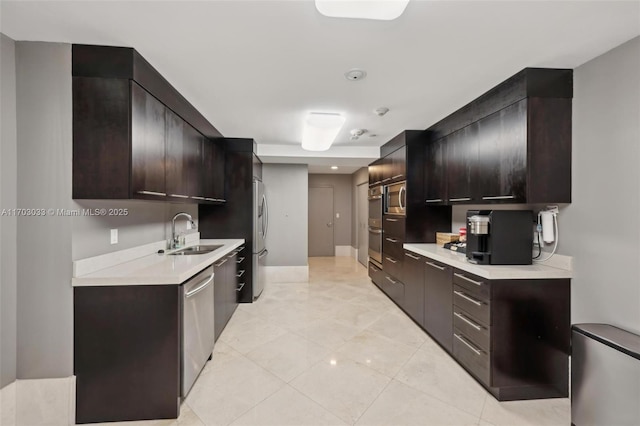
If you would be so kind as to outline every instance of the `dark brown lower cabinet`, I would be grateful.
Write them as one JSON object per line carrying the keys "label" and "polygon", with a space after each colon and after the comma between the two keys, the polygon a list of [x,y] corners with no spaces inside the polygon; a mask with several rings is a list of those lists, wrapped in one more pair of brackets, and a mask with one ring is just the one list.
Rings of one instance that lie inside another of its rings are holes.
{"label": "dark brown lower cabinet", "polygon": [[453,321],[452,304],[452,267],[430,259],[426,259],[424,273],[424,328],[441,346],[449,352],[452,350],[452,325]]}
{"label": "dark brown lower cabinet", "polygon": [[405,250],[402,265],[402,281],[373,264],[369,263],[369,277],[379,287],[493,395],[500,401],[563,397],[568,395],[568,362],[570,335],[570,279],[547,279],[489,280]]}
{"label": "dark brown lower cabinet", "polygon": [[382,271],[382,269],[377,266],[372,262],[369,262],[368,271],[369,276],[374,284],[379,288],[382,290],[382,282],[384,279],[384,275]]}
{"label": "dark brown lower cabinet", "polygon": [[500,401],[511,400],[563,397],[568,397],[568,371],[570,335],[570,279],[550,279],[488,280],[456,269],[453,276],[454,330],[453,356]]}
{"label": "dark brown lower cabinet", "polygon": [[[239,271],[237,260],[240,250],[235,250],[214,264],[214,337],[216,341],[226,326],[236,309],[238,304],[237,300]],[[241,275],[244,276],[244,270]]]}
{"label": "dark brown lower cabinet", "polygon": [[405,295],[403,308],[408,315],[417,323],[424,327],[424,258],[415,254],[405,251],[404,254],[404,285]]}
{"label": "dark brown lower cabinet", "polygon": [[181,308],[183,286],[177,285],[144,285],[131,286],[74,287],[74,373],[76,377],[76,423],[81,424],[85,423],[177,418],[179,414],[180,394]]}

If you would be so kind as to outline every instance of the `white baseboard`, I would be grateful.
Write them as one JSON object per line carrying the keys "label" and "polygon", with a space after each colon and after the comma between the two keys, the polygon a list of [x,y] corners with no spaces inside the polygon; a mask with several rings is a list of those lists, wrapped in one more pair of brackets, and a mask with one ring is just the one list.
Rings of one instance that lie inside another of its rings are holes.
{"label": "white baseboard", "polygon": [[349,245],[350,246],[335,246],[335,256],[337,257],[341,256],[352,257],[354,256],[354,252],[356,249]]}
{"label": "white baseboard", "polygon": [[273,283],[287,283],[308,282],[309,278],[309,268],[307,264],[306,266],[265,266],[265,278],[266,284]]}
{"label": "white baseboard", "polygon": [[62,425],[75,425],[75,385],[77,379],[73,376],[64,378],[17,380],[1,389],[0,393],[1,405],[1,413],[0,424],[8,426],[51,424]]}

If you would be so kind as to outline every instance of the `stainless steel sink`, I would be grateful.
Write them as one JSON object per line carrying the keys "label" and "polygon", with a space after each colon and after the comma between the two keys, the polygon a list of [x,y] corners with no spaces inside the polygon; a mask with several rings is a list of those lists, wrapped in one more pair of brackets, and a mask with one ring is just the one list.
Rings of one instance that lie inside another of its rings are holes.
{"label": "stainless steel sink", "polygon": [[223,245],[195,245],[197,246],[192,246],[184,248],[168,254],[169,255],[196,255],[209,253],[216,250]]}

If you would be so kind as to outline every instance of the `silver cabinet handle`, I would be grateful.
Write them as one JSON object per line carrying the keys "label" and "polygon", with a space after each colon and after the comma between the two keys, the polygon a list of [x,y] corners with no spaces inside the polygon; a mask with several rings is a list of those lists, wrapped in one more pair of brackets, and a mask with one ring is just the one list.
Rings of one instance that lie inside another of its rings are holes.
{"label": "silver cabinet handle", "polygon": [[472,199],[469,197],[463,197],[461,198],[450,198],[449,201],[452,202],[470,201]]}
{"label": "silver cabinet handle", "polygon": [[466,323],[474,328],[479,331],[481,331],[482,327],[476,324],[468,319],[462,315],[456,312],[454,312],[454,315],[462,320]]}
{"label": "silver cabinet handle", "polygon": [[388,257],[385,257],[386,259],[394,264],[398,262],[397,261],[392,259]]}
{"label": "silver cabinet handle", "polygon": [[216,267],[219,267],[223,265],[223,264],[227,262],[227,259],[226,258],[224,259],[218,263],[213,265]]}
{"label": "silver cabinet handle", "polygon": [[264,257],[268,254],[268,250],[265,250],[263,254],[259,255],[258,259],[259,257],[259,259]]}
{"label": "silver cabinet handle", "polygon": [[224,199],[214,199],[212,200],[225,203],[228,202]]}
{"label": "silver cabinet handle", "polygon": [[391,178],[392,179],[394,179],[405,176],[402,174],[398,174],[400,175],[396,175]]}
{"label": "silver cabinet handle", "polygon": [[388,238],[384,238],[388,241],[393,243],[397,243],[398,240],[396,239]]}
{"label": "silver cabinet handle", "polygon": [[380,180],[377,181],[372,183],[371,185],[373,186],[381,184],[383,182]]}
{"label": "silver cabinet handle", "polygon": [[243,288],[245,285],[245,283],[240,283],[238,287],[236,289],[237,292],[240,292]]}
{"label": "silver cabinet handle", "polygon": [[407,256],[415,260],[420,260],[420,257],[418,257],[408,253],[405,253],[405,256]]}
{"label": "silver cabinet handle", "polygon": [[387,218],[384,220],[391,222],[396,222],[399,220],[397,219],[393,219]]}
{"label": "silver cabinet handle", "polygon": [[374,266],[370,266],[370,269],[374,272],[379,272],[379,269],[375,268]]}
{"label": "silver cabinet handle", "polygon": [[218,199],[207,197],[203,198],[208,201],[219,201]]}
{"label": "silver cabinet handle", "polygon": [[434,203],[441,202],[444,200],[437,198],[439,199],[429,199],[425,200],[425,203]]}
{"label": "silver cabinet handle", "polygon": [[147,191],[137,191],[138,194],[149,195],[162,196],[166,196],[166,193],[161,192]]}
{"label": "silver cabinet handle", "polygon": [[405,206],[402,203],[402,193],[405,192],[406,194],[406,190],[405,186],[401,186],[398,196],[398,201],[400,209],[403,211],[405,210]]}
{"label": "silver cabinet handle", "polygon": [[392,179],[393,178],[386,178],[382,180],[382,183],[386,182]]}
{"label": "silver cabinet handle", "polygon": [[458,277],[465,280],[478,286],[480,286],[484,283],[482,282],[476,281],[469,278],[463,275],[458,273],[454,273],[454,276]]}
{"label": "silver cabinet handle", "polygon": [[246,257],[241,257],[235,262],[238,264],[240,264],[245,258]]}
{"label": "silver cabinet handle", "polygon": [[209,279],[205,281],[202,285],[192,290],[185,293],[185,298],[187,298],[191,297],[197,293],[201,291],[206,287],[213,281],[214,277],[213,271]]}
{"label": "silver cabinet handle", "polygon": [[457,291],[454,290],[454,293],[460,297],[478,306],[482,306],[482,302],[472,298],[461,292]]}
{"label": "silver cabinet handle", "polygon": [[475,353],[478,355],[481,355],[481,351],[480,351],[473,346],[460,336],[459,335],[454,333],[454,337],[455,337],[464,344]]}
{"label": "silver cabinet handle", "polygon": [[496,200],[509,199],[513,199],[516,197],[513,195],[503,195],[501,196],[483,196],[482,199],[485,200]]}
{"label": "silver cabinet handle", "polygon": [[206,200],[206,198],[205,197],[197,196],[191,196],[192,199],[199,200]]}
{"label": "silver cabinet handle", "polygon": [[245,273],[245,270],[241,270],[237,275],[236,273],[236,277],[239,278]]}
{"label": "silver cabinet handle", "polygon": [[389,277],[387,276],[385,276],[386,280],[387,280],[393,284],[397,284],[399,282],[395,281]]}
{"label": "silver cabinet handle", "polygon": [[370,228],[368,229],[370,233],[377,234],[382,234],[382,230]]}
{"label": "silver cabinet handle", "polygon": [[181,198],[186,199],[190,197],[186,195],[176,194],[170,194],[171,197]]}
{"label": "silver cabinet handle", "polygon": [[382,198],[382,196],[381,195],[377,195],[375,196],[371,196],[370,195],[369,200],[377,200]]}
{"label": "silver cabinet handle", "polygon": [[443,271],[447,268],[445,267],[443,267],[431,262],[424,262],[428,265],[439,270]]}

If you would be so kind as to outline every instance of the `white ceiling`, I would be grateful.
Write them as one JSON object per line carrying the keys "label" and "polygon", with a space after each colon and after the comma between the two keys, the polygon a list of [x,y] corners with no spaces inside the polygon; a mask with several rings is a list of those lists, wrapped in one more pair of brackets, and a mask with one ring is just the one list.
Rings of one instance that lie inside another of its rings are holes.
{"label": "white ceiling", "polygon": [[[573,68],[640,34],[640,1],[411,1],[402,17],[390,22],[328,18],[318,13],[312,1],[66,1],[0,1],[0,31],[14,39],[112,45],[134,47],[226,136],[256,138],[259,156],[266,162],[297,162],[310,164],[314,168],[339,163],[347,173],[377,157],[378,147],[406,128],[423,130],[525,67]],[[299,149],[303,117],[309,111],[343,113],[348,120],[332,148],[320,158]],[[366,80],[349,82],[342,74],[355,67],[368,72]],[[365,135],[355,142],[348,139],[350,128],[366,128],[377,137]],[[391,109],[385,117],[377,117],[372,111],[382,105]]]}

